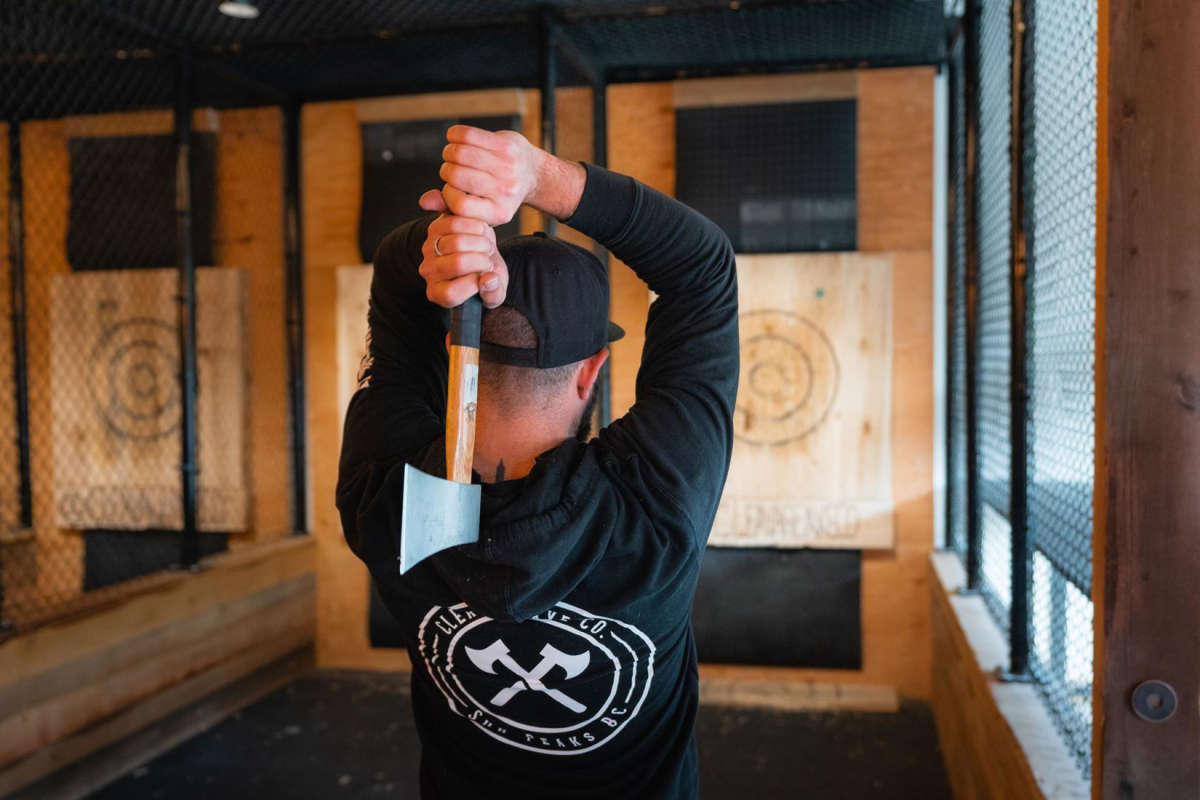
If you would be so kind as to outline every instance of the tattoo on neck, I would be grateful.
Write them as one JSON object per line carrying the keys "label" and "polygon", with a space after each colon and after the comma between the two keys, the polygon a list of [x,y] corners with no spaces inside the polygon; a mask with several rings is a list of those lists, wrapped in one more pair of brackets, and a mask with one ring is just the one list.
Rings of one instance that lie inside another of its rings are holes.
{"label": "tattoo on neck", "polygon": [[505,467],[502,458],[498,463],[496,469],[496,481],[500,482],[504,480],[505,472]]}

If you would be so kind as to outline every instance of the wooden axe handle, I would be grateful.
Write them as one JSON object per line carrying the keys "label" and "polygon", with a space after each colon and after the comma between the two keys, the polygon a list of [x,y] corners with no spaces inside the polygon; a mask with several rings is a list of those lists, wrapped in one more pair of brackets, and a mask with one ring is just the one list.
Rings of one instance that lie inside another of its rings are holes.
{"label": "wooden axe handle", "polygon": [[446,451],[446,479],[470,484],[473,462],[482,304],[480,298],[476,295],[451,310],[451,315],[445,447]]}

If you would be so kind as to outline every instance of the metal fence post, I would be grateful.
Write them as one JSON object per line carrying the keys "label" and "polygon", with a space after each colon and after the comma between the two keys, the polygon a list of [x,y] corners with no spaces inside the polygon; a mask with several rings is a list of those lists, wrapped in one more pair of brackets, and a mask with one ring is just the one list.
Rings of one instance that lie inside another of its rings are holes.
{"label": "metal fence post", "polygon": [[[592,88],[593,98],[593,162],[598,166],[605,167],[607,163],[607,108],[606,97],[607,85],[602,76]],[[608,425],[611,421],[611,364],[612,356],[610,347],[610,356],[601,369],[597,390],[600,394],[599,403],[599,422],[601,427]],[[596,242],[596,253],[607,269],[610,261],[607,249]]]}
{"label": "metal fence post", "polygon": [[19,480],[19,523],[24,528],[32,527],[32,507],[28,384],[25,264],[23,191],[21,160],[20,125],[14,120],[8,125],[9,185],[8,211],[11,329],[12,338]]}
{"label": "metal fence post", "polygon": [[964,204],[966,212],[966,349],[965,357],[966,399],[966,473],[967,521],[966,574],[967,590],[973,592],[979,589],[982,563],[981,540],[981,523],[979,507],[977,364],[979,325],[978,172],[977,155],[979,118],[978,95],[978,66],[979,20],[977,0],[967,0],[964,12],[965,33],[964,52],[966,126],[966,198]]}
{"label": "metal fence post", "polygon": [[1022,678],[1029,674],[1029,609],[1031,548],[1030,543],[1027,487],[1028,469],[1028,370],[1026,346],[1028,328],[1024,218],[1022,188],[1022,87],[1024,76],[1022,61],[1025,32],[1023,0],[1012,0],[1012,43],[1011,114],[1010,225],[1012,268],[1011,291],[1010,374],[1010,509],[1011,543],[1010,662],[1009,677]]}
{"label": "metal fence post", "polygon": [[[555,23],[552,9],[546,7],[541,10],[539,20],[540,44],[539,81],[541,89],[540,95],[541,117],[541,148],[553,154],[556,148],[555,91],[557,83],[558,58],[555,43]],[[548,214],[543,214],[545,230],[548,235],[555,235],[558,221]]]}
{"label": "metal fence post", "polygon": [[300,199],[301,168],[300,163],[300,103],[290,102],[284,106],[284,203],[286,324],[291,422],[292,507],[293,533],[306,533],[308,528],[307,485],[305,336],[304,293]]}
{"label": "metal fence post", "polygon": [[192,109],[192,65],[190,52],[180,52],[176,105],[174,111],[174,125],[176,140],[176,205],[179,320],[180,382],[181,394],[181,498],[183,523],[180,560],[184,568],[192,568],[200,560],[197,521],[197,447],[196,416],[197,381],[195,272],[192,215],[191,171]]}

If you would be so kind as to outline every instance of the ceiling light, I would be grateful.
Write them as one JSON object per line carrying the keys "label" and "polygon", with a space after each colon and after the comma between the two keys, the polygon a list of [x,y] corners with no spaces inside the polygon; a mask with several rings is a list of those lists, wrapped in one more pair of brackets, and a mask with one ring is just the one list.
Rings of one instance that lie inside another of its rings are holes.
{"label": "ceiling light", "polygon": [[259,15],[259,10],[253,0],[227,0],[219,4],[218,9],[224,15],[241,19],[256,19]]}

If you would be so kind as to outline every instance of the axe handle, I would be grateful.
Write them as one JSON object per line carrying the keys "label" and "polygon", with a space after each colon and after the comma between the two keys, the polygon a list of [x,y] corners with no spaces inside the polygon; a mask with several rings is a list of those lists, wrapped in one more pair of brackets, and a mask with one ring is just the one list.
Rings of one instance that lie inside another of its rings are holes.
{"label": "axe handle", "polygon": [[479,351],[482,305],[479,296],[475,295],[451,310],[451,314],[445,448],[446,452],[446,479],[470,484],[473,462],[478,376]]}

